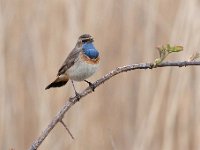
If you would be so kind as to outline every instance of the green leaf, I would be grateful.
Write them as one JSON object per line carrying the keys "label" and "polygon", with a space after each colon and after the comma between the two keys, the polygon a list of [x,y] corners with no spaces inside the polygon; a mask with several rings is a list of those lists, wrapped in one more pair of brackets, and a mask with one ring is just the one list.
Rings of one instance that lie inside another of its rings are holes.
{"label": "green leaf", "polygon": [[154,63],[154,67],[159,64],[163,62],[164,60],[168,55],[169,54],[174,52],[178,52],[183,51],[183,46],[172,46],[169,44],[165,44],[167,45],[163,45],[160,47],[156,47],[159,53],[160,57],[156,59],[155,59]]}

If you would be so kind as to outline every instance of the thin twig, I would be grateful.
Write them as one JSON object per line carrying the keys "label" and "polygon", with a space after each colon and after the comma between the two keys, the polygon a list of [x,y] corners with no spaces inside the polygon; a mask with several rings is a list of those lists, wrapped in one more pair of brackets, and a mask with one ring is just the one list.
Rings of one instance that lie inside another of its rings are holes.
{"label": "thin twig", "polygon": [[74,138],[72,134],[65,123],[64,124],[63,120],[60,120],[60,122],[65,128],[73,140],[74,140]]}
{"label": "thin twig", "polygon": [[[165,67],[169,66],[174,67],[174,66],[178,67],[189,66],[193,66],[200,65],[200,61],[179,61],[175,62],[164,62],[156,66],[155,67],[154,63],[147,63],[133,64],[121,67],[118,67],[112,71],[105,75],[101,78],[95,82],[93,83],[94,87],[95,88],[99,86],[114,76],[123,72],[125,72],[138,69],[151,69],[161,67]],[[72,98],[69,98],[64,105],[53,119],[49,124],[47,127],[35,141],[34,141],[29,149],[30,150],[35,150],[41,145],[44,140],[55,126],[61,120],[62,120],[66,112],[79,100],[80,100],[87,95],[92,92],[92,88],[88,87],[81,93],[79,99],[77,96]]]}

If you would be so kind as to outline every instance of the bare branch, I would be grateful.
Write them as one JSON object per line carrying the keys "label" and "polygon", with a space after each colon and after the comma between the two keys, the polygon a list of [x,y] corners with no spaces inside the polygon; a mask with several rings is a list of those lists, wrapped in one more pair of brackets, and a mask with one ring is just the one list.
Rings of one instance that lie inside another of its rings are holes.
{"label": "bare branch", "polygon": [[[156,66],[155,67],[154,63],[147,63],[133,64],[121,67],[118,67],[112,71],[105,75],[101,78],[95,82],[93,83],[94,87],[95,88],[99,86],[114,76],[121,73],[138,69],[151,69],[159,67],[168,67],[166,66],[174,67],[174,66],[178,67],[189,66],[193,66],[200,65],[200,61],[180,61],[178,62],[164,62]],[[34,141],[29,149],[30,150],[36,150],[41,144],[48,135],[58,122],[61,122],[66,112],[78,101],[78,97],[76,96],[77,97],[69,98],[68,100],[53,119],[48,125],[46,129],[42,132],[40,136]],[[88,87],[81,93],[80,94],[80,99],[92,92],[92,88]]]}
{"label": "bare branch", "polygon": [[65,123],[64,124],[63,120],[60,121],[61,123],[65,128],[71,137],[73,140],[74,138],[72,134]]}

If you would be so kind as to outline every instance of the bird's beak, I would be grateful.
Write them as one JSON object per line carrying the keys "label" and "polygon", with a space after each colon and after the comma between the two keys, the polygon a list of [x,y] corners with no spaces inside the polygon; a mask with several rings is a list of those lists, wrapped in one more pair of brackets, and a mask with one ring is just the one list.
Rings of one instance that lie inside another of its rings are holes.
{"label": "bird's beak", "polygon": [[90,37],[90,39],[93,43],[94,42],[94,38],[92,37]]}

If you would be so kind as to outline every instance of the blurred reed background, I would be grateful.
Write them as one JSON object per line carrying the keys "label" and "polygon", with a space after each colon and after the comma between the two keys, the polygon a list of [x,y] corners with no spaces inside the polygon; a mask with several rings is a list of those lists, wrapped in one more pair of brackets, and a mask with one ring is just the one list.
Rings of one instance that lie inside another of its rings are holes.
{"label": "blurred reed background", "polygon": [[[99,49],[101,56],[101,65],[99,71],[88,80],[95,81],[116,67],[134,63],[147,62],[153,62],[158,55],[155,46],[168,43],[184,46],[184,51],[168,57],[167,60],[187,60],[194,52],[199,51],[200,43],[200,0],[194,0],[98,0],[61,0],[57,1],[49,0],[36,0],[32,1],[22,0],[0,0],[0,7],[0,133],[0,150],[7,150],[11,148],[18,150],[27,149],[33,141],[38,137],[68,98],[74,94],[71,83],[61,88],[44,91],[45,86],[54,79],[59,68],[75,44],[79,36],[84,33],[89,33],[95,37],[95,46]],[[78,103],[66,114],[64,120],[75,137],[73,141],[60,123],[53,130],[40,147],[39,150],[112,150],[200,150],[200,80],[200,67],[172,68],[168,67],[151,70],[138,70],[122,74],[108,81]],[[84,83],[75,83],[79,92],[89,85]]]}

